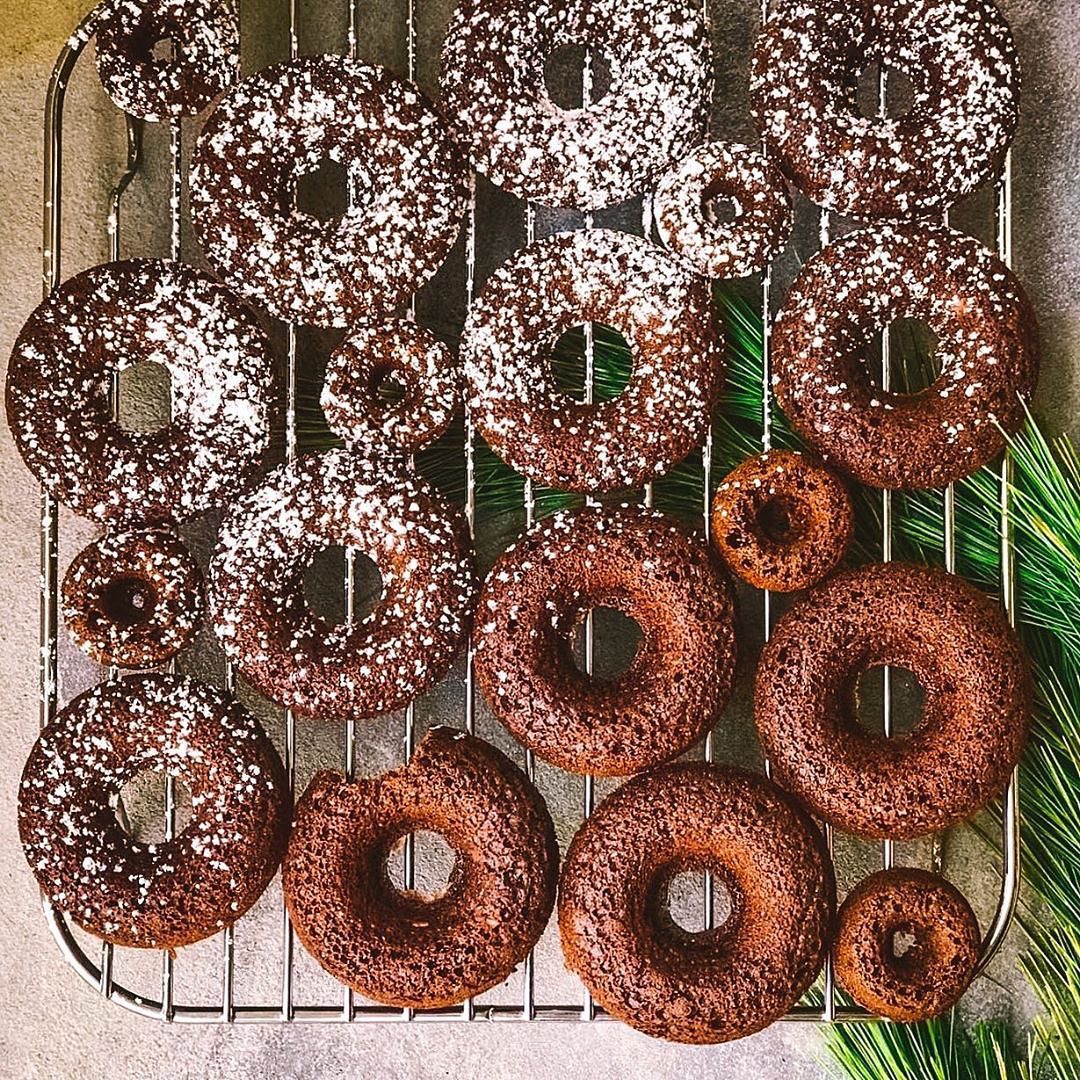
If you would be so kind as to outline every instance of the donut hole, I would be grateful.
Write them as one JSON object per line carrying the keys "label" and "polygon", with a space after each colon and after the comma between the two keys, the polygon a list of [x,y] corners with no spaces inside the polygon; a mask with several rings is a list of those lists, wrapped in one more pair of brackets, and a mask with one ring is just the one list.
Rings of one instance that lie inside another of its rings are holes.
{"label": "donut hole", "polygon": [[155,62],[163,64],[171,62],[177,54],[176,43],[170,34],[166,33],[158,36],[151,42],[148,50],[151,57]]}
{"label": "donut hole", "polygon": [[770,542],[777,545],[786,545],[794,543],[804,536],[806,528],[806,515],[802,504],[793,497],[783,494],[775,494],[768,498],[757,507],[755,514],[755,525],[762,535]]}
{"label": "donut hole", "polygon": [[600,50],[577,42],[565,42],[552,50],[545,58],[543,71],[545,89],[550,100],[558,108],[565,111],[581,109],[587,97],[590,106],[598,104],[609,92],[612,82],[611,64]]}
{"label": "donut hole", "polygon": [[717,226],[731,224],[743,214],[743,208],[727,184],[721,180],[715,180],[708,184],[703,192],[701,210],[704,221],[709,224]]}
{"label": "donut hole", "polygon": [[[447,894],[458,857],[454,849],[439,832],[420,829],[401,836],[394,842],[387,856],[386,871],[391,885],[397,893],[416,901],[432,903],[441,899]],[[410,858],[412,862],[412,885],[409,884],[408,867]]]}
{"label": "donut hole", "polygon": [[911,951],[917,947],[919,940],[913,924],[908,923],[893,930],[889,937],[889,948],[893,962],[903,962],[906,956],[910,959]]}
{"label": "donut hole", "polygon": [[[626,338],[616,329],[605,324],[592,322],[593,376],[592,399],[595,404],[615,399],[625,390],[631,379],[633,368],[631,350]],[[588,374],[588,344],[584,325],[565,330],[554,343],[551,356],[551,367],[556,391],[574,401],[583,403],[586,399],[586,382]]]}
{"label": "donut hole", "polygon": [[408,387],[398,376],[394,367],[390,363],[376,367],[372,372],[368,384],[368,393],[374,406],[388,412],[405,400],[408,392]]}
{"label": "donut hole", "polygon": [[101,595],[101,607],[106,617],[111,623],[123,627],[132,627],[147,623],[152,620],[158,600],[157,590],[144,578],[134,575],[120,575],[108,582]]}
{"label": "donut hole", "polygon": [[150,434],[161,430],[170,424],[172,419],[172,382],[169,370],[165,365],[147,361],[132,364],[121,369],[118,374],[118,407],[117,416],[120,427],[126,431],[134,433]]}
{"label": "donut hole", "polygon": [[881,119],[883,114],[880,90],[883,70],[886,78],[886,87],[884,116],[889,119],[898,119],[908,114],[914,106],[915,92],[913,82],[904,71],[898,68],[882,64],[877,60],[872,60],[862,70],[856,83],[856,104],[858,115],[868,119]]}
{"label": "donut hole", "polygon": [[[579,612],[574,622],[570,643],[571,658],[578,671],[597,681],[614,681],[625,675],[633,664],[643,637],[641,627],[634,619],[618,609],[601,605]],[[592,625],[592,671],[589,672],[587,641],[590,616]]]}
{"label": "donut hole", "polygon": [[896,737],[910,734],[919,723],[923,712],[925,693],[916,676],[908,669],[898,666],[874,665],[859,673],[854,682],[852,708],[857,722],[863,730],[875,735],[884,735],[884,722],[886,702],[886,677],[888,681],[888,699],[891,722],[891,736]]}
{"label": "donut hole", "polygon": [[[364,621],[376,611],[384,595],[385,584],[377,564],[363,552],[338,545],[331,545],[316,552],[306,564],[303,571],[303,591],[305,600],[313,613],[331,627],[343,625],[347,617],[346,595],[350,584],[353,604],[352,622]],[[350,576],[348,565],[348,553],[352,551],[352,571]]]}
{"label": "donut hole", "polygon": [[[120,827],[131,839],[140,844],[160,844],[168,838],[166,825],[168,774],[163,770],[148,768],[139,771],[124,783],[119,792],[110,798],[110,804]],[[172,791],[172,823],[171,836],[176,837],[188,827],[192,819],[193,805],[191,790],[182,779],[174,776],[171,781]]]}
{"label": "donut hole", "polygon": [[323,157],[311,166],[300,165],[303,170],[297,174],[295,181],[294,205],[296,209],[324,223],[338,222],[346,212],[349,202],[349,171],[345,165],[330,157]]}

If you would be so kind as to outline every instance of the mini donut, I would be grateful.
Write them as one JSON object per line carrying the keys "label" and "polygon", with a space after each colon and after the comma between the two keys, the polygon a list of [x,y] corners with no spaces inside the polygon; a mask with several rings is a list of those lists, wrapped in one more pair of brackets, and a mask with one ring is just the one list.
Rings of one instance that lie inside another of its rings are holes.
{"label": "mini donut", "polygon": [[[272,367],[269,342],[251,312],[211,277],[180,263],[140,259],[103,264],[71,278],[38,306],[20,332],[9,362],[6,388],[7,420],[24,461],[54,498],[81,515],[109,524],[176,523],[222,506],[257,467],[268,444],[268,412]],[[171,378],[172,421],[151,433],[126,431],[111,415],[109,375],[139,363],[154,363],[166,367]]]}
{"label": "mini donut", "polygon": [[[835,904],[834,873],[819,830],[792,800],[764,777],[738,769],[698,763],[673,763],[633,778],[611,794],[581,826],[568,849],[560,881],[558,919],[565,960],[606,1012],[650,1036],[686,1043],[718,1043],[750,1035],[782,1017],[812,984],[825,957]],[[730,897],[731,913],[719,927],[694,933],[678,926],[667,909],[667,890],[675,875],[708,870]]]}
{"label": "mini donut", "polygon": [[[941,1015],[956,1005],[975,975],[980,956],[980,929],[975,915],[964,896],[943,877],[918,869],[897,868],[876,873],[857,884],[839,910],[837,935],[833,947],[835,971],[842,986],[860,1004],[876,1014],[898,1022],[915,1022]],[[913,939],[901,956],[896,953],[896,935],[905,935]]]}
{"label": "mini donut", "polygon": [[[260,487],[241,496],[223,523],[208,575],[214,625],[225,652],[257,690],[279,704],[305,715],[334,719],[371,717],[401,708],[445,676],[467,634],[476,591],[473,562],[463,517],[443,503],[419,478],[389,473],[344,450],[307,456],[271,472]],[[368,554],[382,573],[383,594],[374,611],[356,623],[331,626],[311,610],[304,599],[303,576],[306,563],[322,550],[335,544]]]}
{"label": "mini donut", "polygon": [[[719,330],[713,323],[708,283],[685,269],[655,244],[622,232],[596,229],[557,234],[526,247],[491,275],[470,311],[463,333],[462,360],[471,414],[481,436],[508,465],[543,485],[579,492],[612,490],[640,485],[662,474],[702,442],[722,379],[723,357]],[[591,320],[613,326],[627,338],[634,366],[628,385],[616,399],[591,404],[576,401],[558,387],[550,363],[550,352],[561,333]]]}
{"label": "mini donut", "polygon": [[61,611],[68,630],[75,643],[98,663],[128,668],[152,667],[170,659],[190,642],[198,627],[202,611],[202,574],[178,536],[165,529],[110,533],[85,547],[72,562],[64,578],[61,593]]}
{"label": "mini donut", "polygon": [[[660,180],[653,198],[654,221],[662,241],[699,273],[710,278],[741,278],[765,269],[783,250],[791,236],[794,220],[792,201],[781,171],[758,152],[744,145],[716,141],[702,144],[682,159]],[[731,199],[735,216],[731,222],[718,221],[711,205],[716,198]]]}
{"label": "mini donut", "polygon": [[842,559],[853,532],[854,514],[846,486],[829,470],[797,451],[772,450],[746,459],[721,482],[713,497],[711,515],[713,544],[732,572],[752,587],[779,592],[791,592],[807,588],[831,572]]}
{"label": "mini donut", "polygon": [[[751,68],[752,113],[767,146],[797,187],[817,204],[856,218],[902,218],[939,214],[1001,170],[1018,120],[1019,64],[1011,32],[992,0],[879,0],[849,4],[811,4],[791,0],[774,3],[755,48]],[[867,64],[874,61],[908,78],[914,95],[911,107],[901,118],[870,118],[859,115],[857,103],[858,77]]]}
{"label": "mini donut", "polygon": [[[282,761],[253,715],[219,689],[178,676],[147,672],[101,683],[74,699],[40,734],[24,767],[19,794],[19,830],[27,860],[49,902],[95,936],[118,945],[172,950],[205,938],[236,922],[261,895],[276,871],[286,845],[292,801]],[[170,774],[190,788],[191,822],[171,840],[147,844],[131,838],[116,819],[116,801],[127,783],[147,769]]]}
{"label": "mini donut", "polygon": [[[96,26],[96,61],[102,85],[115,104],[127,114],[149,121],[164,121],[171,118],[198,115],[237,80],[239,69],[239,24],[233,0],[107,0],[99,10],[99,20]],[[171,40],[172,58],[156,58],[153,51],[157,42]]]}
{"label": "mini donut", "polygon": [[[708,28],[701,6],[670,0],[652,0],[647,6],[622,4],[613,0],[471,0],[454,11],[443,47],[441,73],[442,107],[476,167],[497,186],[523,199],[556,206],[597,209],[637,196],[705,135],[711,94],[711,65]],[[582,44],[610,64],[610,91],[586,108],[566,110],[554,104],[545,87],[544,61],[557,49]]]}
{"label": "mini donut", "polygon": [[[298,804],[283,873],[283,892],[297,937],[325,970],[366,997],[395,1006],[425,1009],[450,1006],[502,983],[529,954],[543,931],[555,902],[559,857],[552,821],[539,793],[518,767],[492,746],[462,731],[436,726],[425,735],[409,764],[378,776],[348,781],[337,772],[318,772]],[[396,889],[387,872],[388,855],[408,834],[427,829],[440,835],[454,851],[455,861],[446,890],[440,895]]]}
{"label": "mini donut", "polygon": [[[524,744],[545,760],[572,772],[624,776],[680,755],[711,728],[732,691],[735,663],[734,603],[728,579],[706,544],[665,515],[635,506],[606,510],[591,508],[561,512],[539,522],[498,559],[483,586],[473,636],[476,680],[495,716]],[[642,637],[630,667],[615,680],[592,679],[574,665],[571,642],[590,610],[609,606],[636,621]]]}
{"label": "mini donut", "polygon": [[[1001,793],[1021,755],[1029,726],[1031,687],[1027,661],[1017,637],[998,606],[961,578],[924,566],[890,563],[866,566],[832,576],[797,601],[779,621],[762,652],[756,675],[754,702],[756,726],[775,779],[826,821],[860,837],[908,839],[936,832],[968,818]],[[924,696],[922,715],[912,732],[889,738],[867,732],[857,720],[855,694],[858,674],[876,665],[907,669],[919,680]]]}
{"label": "mini donut", "polygon": [[[357,319],[390,315],[440,267],[454,243],[466,205],[466,164],[445,126],[420,90],[383,69],[336,56],[309,56],[274,65],[240,83],[222,101],[206,123],[195,150],[190,180],[192,217],[207,258],[226,283],[279,318],[319,326],[345,326]],[[351,189],[359,193],[340,219],[324,222],[290,204],[289,194],[298,179],[328,158],[346,167]]]}
{"label": "mini donut", "polygon": [[[439,438],[447,430],[456,409],[458,385],[457,367],[450,350],[431,333],[407,318],[354,326],[328,362],[320,402],[329,427],[352,449],[389,449],[406,454],[418,452]],[[387,379],[397,383],[403,393],[399,401],[390,401],[380,392]]]}
{"label": "mini donut", "polygon": [[[773,330],[773,379],[777,400],[796,429],[824,458],[866,484],[887,489],[939,487],[970,474],[1004,448],[1005,435],[1019,430],[1038,375],[1037,325],[1028,298],[1016,276],[978,241],[934,223],[876,226],[845,236],[808,261],[793,285]],[[941,375],[927,388],[908,394],[883,391],[867,365],[867,342],[893,321],[906,317],[923,319],[937,336]]]}

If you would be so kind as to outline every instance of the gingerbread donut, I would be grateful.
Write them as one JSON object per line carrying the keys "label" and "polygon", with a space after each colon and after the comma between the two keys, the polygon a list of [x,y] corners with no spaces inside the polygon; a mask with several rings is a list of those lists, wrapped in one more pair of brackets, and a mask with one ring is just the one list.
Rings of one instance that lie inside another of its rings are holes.
{"label": "gingerbread donut", "polygon": [[[523,773],[499,751],[467,733],[437,726],[427,733],[409,764],[376,777],[348,781],[334,772],[318,772],[299,803],[283,871],[283,892],[295,930],[303,945],[330,974],[367,997],[399,1007],[435,1008],[453,1005],[503,982],[524,959],[543,931],[554,904],[558,869],[558,850],[553,825],[542,798]],[[446,891],[438,896],[396,889],[387,872],[387,860],[394,846],[415,830],[434,830],[452,847],[456,858]]]}
{"label": "gingerbread donut", "polygon": [[[264,695],[303,714],[331,719],[370,717],[399,709],[446,675],[467,633],[477,588],[464,520],[417,478],[392,474],[347,451],[334,450],[279,467],[259,487],[240,498],[222,525],[208,578],[215,629],[225,651],[248,680]],[[330,626],[307,606],[303,592],[304,565],[321,550],[334,545],[355,549],[370,556],[382,574],[383,594],[374,612],[354,623]]]}
{"label": "gingerbread donut", "polygon": [[202,574],[177,534],[165,529],[111,533],[87,546],[74,558],[64,578],[60,596],[62,617],[75,643],[100,664],[128,668],[153,667],[169,659],[191,642],[202,614]]}
{"label": "gingerbread donut", "polygon": [[[256,901],[274,875],[286,845],[292,802],[282,761],[254,717],[238,703],[215,688],[178,676],[148,673],[102,683],[74,699],[41,733],[24,767],[19,794],[19,830],[27,860],[48,900],[91,934],[118,945],[172,949],[201,940],[236,922]],[[190,823],[173,838],[155,844],[136,841],[119,825],[115,803],[126,783],[147,769],[170,774],[189,786],[192,806]]]}
{"label": "gingerbread donut", "polygon": [[[901,218],[939,214],[1001,170],[1018,118],[1019,66],[1012,35],[992,0],[878,0],[849,4],[809,4],[792,0],[774,2],[754,51],[751,76],[752,113],[770,151],[799,188],[817,204],[855,218]],[[867,64],[874,61],[908,78],[913,92],[911,108],[901,117],[884,119],[860,116],[857,107],[858,77]]]}
{"label": "gingerbread donut", "polygon": [[[660,180],[653,198],[654,219],[659,234],[666,246],[686,261],[697,272],[709,278],[742,278],[766,268],[785,248],[794,224],[793,206],[782,172],[759,152],[743,145],[716,141],[703,144],[684,157]],[[730,199],[735,215],[731,221],[719,220],[715,207],[716,199]]]}
{"label": "gingerbread donut", "polygon": [[[581,492],[636,487],[662,474],[702,442],[722,379],[723,361],[719,330],[713,324],[708,283],[687,271],[655,244],[622,232],[594,229],[553,235],[520,251],[489,278],[470,311],[463,333],[462,360],[469,404],[477,429],[494,451],[514,469],[546,486]],[[592,404],[575,400],[557,387],[549,355],[560,333],[590,320],[610,325],[626,335],[634,366],[628,385],[617,398]]]}
{"label": "gingerbread donut", "polygon": [[[916,1022],[944,1014],[956,1004],[973,979],[979,962],[981,937],[977,919],[963,895],[942,877],[918,869],[898,868],[876,873],[860,882],[846,898],[838,913],[838,928],[833,950],[836,975],[842,986],[857,1002],[873,1012],[899,1022]],[[911,939],[902,955],[897,952],[897,936],[905,936]]]}
{"label": "gingerbread donut", "polygon": [[713,545],[737,577],[756,588],[786,593],[807,588],[831,572],[840,563],[852,535],[855,520],[850,498],[844,484],[829,470],[797,451],[774,450],[746,459],[721,482],[713,497],[711,515]]}
{"label": "gingerbread donut", "polygon": [[[617,509],[564,511],[538,523],[498,559],[482,589],[473,636],[476,680],[494,714],[516,738],[544,759],[572,772],[625,776],[681,754],[710,729],[730,695],[734,678],[735,638],[733,597],[726,576],[706,545],[663,514],[628,506]],[[643,636],[629,669],[615,680],[588,677],[574,665],[570,644],[589,611],[610,606],[636,621]]]}
{"label": "gingerbread donut", "polygon": [[[763,777],[740,769],[678,762],[632,778],[604,801],[578,831],[568,850],[560,881],[558,916],[564,957],[600,1005],[617,1018],[650,1036],[688,1043],[719,1043],[752,1034],[780,1018],[813,983],[827,951],[835,900],[834,874],[820,832],[794,801]],[[708,870],[730,898],[732,912],[720,926],[696,933],[683,929],[672,919],[665,900],[669,883],[678,873]]]}
{"label": "gingerbread donut", "polygon": [[[1031,686],[1027,662],[1017,636],[998,606],[960,578],[929,567],[890,562],[839,573],[814,588],[783,615],[762,652],[757,671],[754,701],[756,727],[775,779],[823,819],[861,837],[907,839],[938,831],[969,817],[1001,793],[1021,755],[1029,726]],[[870,668],[885,665],[907,669],[919,680],[924,696],[922,715],[913,731],[890,739],[864,730],[856,716],[854,699],[857,675]]]}
{"label": "gingerbread donut", "polygon": [[[79,514],[108,523],[176,523],[220,507],[258,466],[268,442],[267,417],[272,365],[268,341],[251,312],[211,277],[182,264],[155,260],[129,260],[97,266],[68,280],[36,309],[17,337],[9,365],[6,392],[8,422],[23,460],[53,497]],[[112,416],[108,375],[139,363],[156,363],[168,369],[172,392],[172,422],[152,433],[126,431]]]}
{"label": "gingerbread donut", "polygon": [[[708,116],[711,76],[708,28],[700,6],[669,0],[654,0],[648,5],[629,5],[609,0],[471,0],[454,11],[442,50],[442,106],[476,167],[496,185],[522,198],[550,205],[595,209],[635,197],[704,136]],[[611,88],[586,108],[566,110],[555,105],[545,88],[544,61],[563,45],[584,45],[611,65]]]}
{"label": "gingerbread donut", "polygon": [[[1013,433],[1022,425],[1038,374],[1037,326],[1027,296],[1015,275],[978,241],[934,223],[870,227],[837,240],[807,262],[790,291],[773,330],[774,386],[779,404],[802,436],[827,460],[868,485],[887,488],[939,487],[972,473],[1004,448],[1003,430]],[[884,392],[867,367],[867,342],[891,322],[904,317],[923,319],[937,335],[941,374],[930,386],[913,393]]]}
{"label": "gingerbread donut", "polygon": [[[195,152],[191,175],[191,213],[208,259],[229,285],[279,318],[320,326],[346,326],[355,320],[390,315],[439,268],[454,243],[467,200],[466,164],[438,115],[419,89],[382,69],[337,56],[309,56],[275,65],[242,82],[224,98],[205,125]],[[326,158],[345,166],[351,187],[361,193],[338,220],[323,222],[291,205],[288,195],[299,177],[316,169]]]}

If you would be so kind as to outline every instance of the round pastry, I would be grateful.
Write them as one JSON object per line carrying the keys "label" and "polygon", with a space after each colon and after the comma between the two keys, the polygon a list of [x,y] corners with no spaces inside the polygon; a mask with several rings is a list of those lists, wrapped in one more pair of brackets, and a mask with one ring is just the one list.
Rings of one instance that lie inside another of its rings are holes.
{"label": "round pastry", "polygon": [[[929,567],[890,562],[839,573],[814,588],[783,615],[762,652],[757,671],[754,704],[758,732],[775,779],[821,817],[848,832],[867,838],[907,839],[938,831],[969,817],[1002,792],[1021,755],[1029,724],[1031,689],[1027,662],[1017,637],[998,606],[960,578]],[[909,734],[889,738],[866,731],[857,720],[855,697],[858,674],[878,665],[910,670],[925,695],[921,718]]]}
{"label": "round pastry", "polygon": [[[442,106],[476,167],[497,186],[522,198],[549,205],[596,209],[635,197],[705,135],[711,92],[711,65],[707,25],[700,5],[654,0],[647,7],[604,0],[476,0],[459,6],[452,17],[442,52]],[[554,105],[545,86],[545,61],[561,47],[582,45],[609,63],[611,89],[585,108],[567,110]]]}
{"label": "round pastry", "polygon": [[[400,709],[446,675],[467,632],[477,588],[464,519],[438,499],[422,481],[406,475],[388,475],[365,459],[342,450],[308,456],[272,471],[260,487],[241,496],[223,523],[210,569],[209,586],[215,629],[227,654],[257,690],[282,706],[325,719],[365,718]],[[377,565],[382,577],[382,595],[375,609],[362,620],[330,627],[304,600],[303,577],[306,564],[321,550],[337,545],[364,553]]]}
{"label": "round pastry", "polygon": [[70,564],[61,588],[61,611],[68,630],[76,644],[100,664],[129,668],[151,667],[163,663],[190,643],[198,627],[202,609],[202,574],[178,536],[164,529],[110,533],[85,547]]}
{"label": "round pastry", "polygon": [[[334,772],[318,772],[297,807],[292,834],[283,868],[283,892],[294,927],[303,945],[330,974],[367,997],[399,1007],[435,1008],[453,1005],[503,982],[525,958],[540,936],[554,905],[559,859],[553,825],[542,798],[520,769],[495,748],[461,731],[436,726],[423,738],[410,764],[375,777],[348,781]],[[438,833],[452,849],[456,859],[445,891],[437,895],[395,888],[386,868],[389,854],[406,836],[420,829]]]}
{"label": "round pastry", "polygon": [[[259,897],[276,871],[286,845],[292,802],[283,765],[273,746],[253,716],[219,689],[174,675],[146,673],[102,683],[77,697],[41,732],[24,768],[19,795],[19,829],[27,860],[48,900],[90,933],[118,945],[172,949],[201,940],[236,922]],[[138,842],[119,825],[115,811],[117,799],[128,782],[147,770],[170,774],[191,790],[191,822],[173,838],[156,843]]]}
{"label": "round pastry", "polygon": [[[559,234],[531,244],[491,275],[472,307],[463,332],[462,359],[474,424],[492,449],[514,469],[546,486],[582,492],[638,486],[660,475],[702,442],[722,379],[723,359],[718,329],[713,324],[708,283],[680,266],[658,246],[626,233],[596,229]],[[634,367],[626,388],[615,399],[591,404],[573,399],[558,387],[550,362],[550,351],[562,332],[590,321],[613,326],[627,337]]]}
{"label": "round pastry", "polygon": [[[406,454],[418,452],[440,437],[452,421],[457,401],[458,380],[456,363],[448,348],[426,330],[407,318],[355,326],[329,360],[320,401],[329,426],[351,449],[389,449]],[[394,401],[385,394],[387,384],[400,391],[400,398]]]}
{"label": "round pastry", "polygon": [[[111,523],[177,523],[223,505],[257,466],[268,443],[267,417],[272,365],[268,341],[250,311],[210,277],[180,263],[152,260],[130,260],[97,266],[68,280],[35,310],[19,334],[9,364],[6,392],[8,422],[24,462],[56,499],[83,516]],[[109,375],[142,362],[165,366],[171,378],[172,421],[153,433],[126,431],[111,415]]]}
{"label": "round pastry", "polygon": [[[943,877],[918,869],[898,868],[878,872],[858,883],[840,908],[833,952],[836,975],[842,986],[856,1001],[874,1013],[899,1022],[914,1022],[941,1015],[955,1006],[975,975],[980,955],[980,932],[977,919],[965,897]],[[910,939],[903,954],[897,953],[898,937]]]}
{"label": "round pastry", "polygon": [[[1004,448],[1003,430],[1014,433],[1022,424],[1038,373],[1037,330],[1028,298],[1015,275],[978,241],[936,224],[874,226],[843,237],[807,262],[790,291],[773,330],[774,385],[778,402],[799,432],[826,459],[868,485],[887,488],[925,488],[941,486],[970,474]],[[883,391],[867,365],[867,342],[891,322],[906,317],[924,320],[938,337],[936,352],[941,373],[927,388],[909,394]]]}
{"label": "round pastry", "polygon": [[[699,763],[676,763],[633,778],[606,799],[579,829],[568,850],[560,881],[558,919],[564,957],[602,1007],[618,1019],[652,1036],[687,1043],[719,1043],[752,1034],[780,1018],[812,984],[823,962],[834,911],[835,885],[832,867],[819,831],[794,802],[765,778],[742,770]],[[728,892],[731,913],[718,927],[694,933],[676,924],[666,904],[669,883],[680,873],[711,871],[718,888]]]}
{"label": "round pastry", "polygon": [[[278,317],[318,326],[345,326],[357,319],[389,315],[438,269],[454,243],[467,200],[466,164],[444,125],[420,90],[382,69],[337,56],[309,56],[275,65],[242,82],[224,98],[207,122],[197,144],[191,174],[191,215],[209,261],[228,284]],[[288,196],[298,178],[317,169],[327,159],[346,169],[350,189],[359,193],[339,219],[324,222],[291,205]]]}
{"label": "round pastry", "polygon": [[[653,198],[654,221],[662,241],[699,273],[710,278],[742,278],[764,269],[785,248],[794,224],[792,200],[781,171],[758,152],[744,145],[715,141],[698,146],[660,180]],[[735,214],[730,222],[719,219],[714,201],[730,199]]]}
{"label": "round pastry", "polygon": [[[473,634],[476,680],[496,717],[523,743],[547,761],[573,772],[624,776],[680,755],[711,728],[731,693],[735,663],[734,604],[727,577],[707,546],[672,519],[648,509],[628,507],[564,511],[540,522],[499,558],[484,584]],[[615,680],[592,678],[576,668],[571,644],[590,611],[601,606],[614,609],[637,622],[642,638],[629,668]]]}
{"label": "round pastry", "polygon": [[[992,0],[890,0],[874,3],[818,5],[784,0],[773,4],[754,51],[751,78],[752,112],[769,150],[800,189],[817,204],[854,218],[901,217],[938,214],[1001,170],[1018,118],[1019,66],[1012,35]],[[870,118],[858,115],[858,77],[870,61],[909,79],[914,99],[909,110],[899,118]]]}
{"label": "round pastry", "polygon": [[[198,114],[237,80],[239,69],[239,24],[233,0],[104,0],[96,27],[96,61],[102,85],[115,104],[128,114],[151,122]],[[172,48],[169,56],[155,56],[155,46],[168,41]]]}
{"label": "round pastry", "polygon": [[714,494],[711,508],[712,542],[733,573],[752,587],[780,592],[791,592],[807,588],[831,572],[841,561],[853,532],[854,514],[846,487],[831,471],[797,451],[771,450],[745,460],[722,481]]}

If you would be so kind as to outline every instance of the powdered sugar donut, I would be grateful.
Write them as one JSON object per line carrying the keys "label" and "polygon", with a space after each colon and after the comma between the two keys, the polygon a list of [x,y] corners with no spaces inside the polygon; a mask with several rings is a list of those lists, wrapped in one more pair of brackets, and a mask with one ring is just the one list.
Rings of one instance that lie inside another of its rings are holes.
{"label": "powdered sugar donut", "polygon": [[[520,197],[551,205],[594,209],[634,197],[704,135],[711,91],[711,67],[707,26],[700,5],[673,0],[653,0],[648,4],[628,4],[607,0],[472,0],[459,6],[451,20],[443,51],[441,76],[444,108],[463,144],[467,146],[475,166],[496,185]],[[567,44],[584,45],[605,58],[611,69],[611,88],[603,98],[583,109],[563,110],[551,100],[545,87],[544,64],[550,53]]]}
{"label": "powdered sugar donut", "polygon": [[[494,451],[516,470],[546,485],[574,491],[607,490],[636,486],[657,477],[703,440],[722,375],[722,348],[712,319],[708,283],[685,269],[658,246],[623,232],[596,229],[557,234],[521,250],[490,277],[469,313],[463,334],[462,364],[475,425]],[[634,367],[626,389],[613,400],[591,404],[574,400],[557,388],[549,363],[550,350],[562,332],[590,320],[611,325],[627,336]]]}
{"label": "powdered sugar donut", "polygon": [[[1011,32],[991,0],[861,0],[857,3],[807,3],[802,0],[780,0],[773,4],[753,55],[751,80],[752,110],[767,146],[797,186],[817,204],[857,218],[906,217],[937,214],[999,172],[1018,120],[1018,62]],[[856,99],[859,74],[873,60],[908,77],[914,94],[911,108],[899,118],[867,118],[858,114]]]}
{"label": "powdered sugar donut", "polygon": [[[387,314],[400,305],[442,264],[457,235],[467,196],[465,163],[442,121],[419,90],[382,69],[337,56],[310,56],[275,65],[240,83],[219,105],[208,121],[197,145],[191,175],[191,212],[208,260],[239,293],[266,307],[274,316],[320,326],[344,326],[358,318]],[[324,222],[290,205],[288,194],[299,177],[316,169],[326,159],[344,166],[357,196],[339,220]]]}
{"label": "powdered sugar donut", "polygon": [[[661,179],[653,198],[654,221],[664,243],[700,273],[711,278],[741,278],[763,269],[784,249],[793,228],[793,207],[782,173],[761,154],[744,145],[712,141],[697,148]],[[728,222],[717,219],[713,200],[729,198],[734,206],[734,219]]]}

